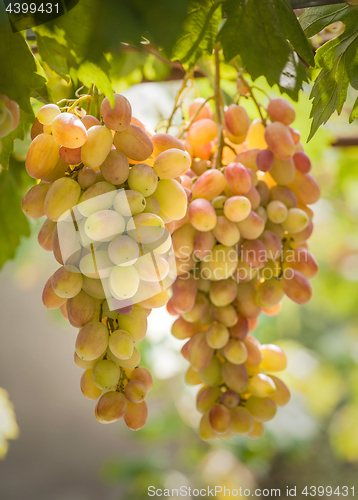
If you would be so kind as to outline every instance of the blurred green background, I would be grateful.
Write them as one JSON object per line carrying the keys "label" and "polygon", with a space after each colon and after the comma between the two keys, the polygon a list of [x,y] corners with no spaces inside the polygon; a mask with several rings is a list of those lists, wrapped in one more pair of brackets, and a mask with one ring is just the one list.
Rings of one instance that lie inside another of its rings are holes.
{"label": "blurred green background", "polygon": [[[48,311],[41,305],[42,286],[57,267],[53,257],[37,245],[37,234],[42,221],[32,222],[32,237],[22,240],[14,260],[6,264],[0,273],[0,305],[2,340],[0,355],[0,386],[8,391],[14,404],[21,435],[10,446],[6,459],[0,463],[0,498],[6,500],[83,500],[102,499],[135,500],[147,497],[148,487],[164,488],[222,486],[229,488],[281,488],[283,497],[287,488],[297,487],[298,498],[305,486],[354,486],[358,476],[358,198],[358,147],[330,147],[336,137],[358,136],[358,124],[349,125],[345,108],[341,117],[334,116],[305,147],[313,162],[313,173],[322,187],[322,200],[313,207],[315,231],[308,243],[320,266],[320,272],[313,282],[314,296],[310,304],[300,307],[285,299],[281,313],[276,317],[262,316],[256,334],[260,341],[278,343],[288,354],[288,367],[283,376],[292,390],[292,399],[288,406],[279,410],[275,419],[267,424],[264,436],[256,442],[245,437],[207,444],[198,438],[197,427],[200,416],[195,407],[196,388],[185,386],[183,376],[187,364],[180,355],[181,342],[170,337],[172,319],[165,310],[154,310],[150,317],[147,340],[142,343],[143,365],[150,367],[156,382],[148,400],[150,414],[146,428],[134,434],[122,422],[102,427],[94,418],[93,403],[82,397],[79,387],[80,371],[72,362],[76,331],[62,317],[59,311]],[[139,83],[147,73],[148,79],[165,79],[165,68],[156,60],[144,59],[142,66],[133,58],[118,62],[114,89],[127,95],[133,107],[133,114],[153,128],[161,118],[169,116],[180,82]],[[297,112],[295,127],[301,131],[303,143],[308,135],[310,106],[308,85],[297,103],[293,103]],[[17,143],[17,155],[11,167],[26,193],[30,179],[23,173],[23,154],[27,144]],[[234,81],[223,67],[223,90],[232,96],[235,92]],[[211,94],[208,81],[198,79],[195,86],[203,97]],[[72,91],[59,80],[57,89],[59,98]],[[275,92],[259,80],[257,84],[274,96]],[[247,108],[252,118],[257,118],[249,102]],[[355,96],[350,95],[347,104],[352,105]],[[187,98],[196,96],[194,89]]]}

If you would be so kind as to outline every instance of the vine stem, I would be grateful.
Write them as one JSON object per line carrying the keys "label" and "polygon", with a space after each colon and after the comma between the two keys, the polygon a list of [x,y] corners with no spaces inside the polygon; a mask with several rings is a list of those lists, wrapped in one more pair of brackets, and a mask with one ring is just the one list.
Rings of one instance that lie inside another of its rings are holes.
{"label": "vine stem", "polygon": [[192,77],[192,73],[187,73],[184,78],[183,81],[182,85],[176,97],[175,104],[171,114],[168,120],[168,122],[166,128],[166,132],[167,134],[170,127],[175,113],[180,106],[180,99],[184,91],[187,87],[187,83]]}
{"label": "vine stem", "polygon": [[218,125],[217,145],[217,149],[214,156],[213,166],[214,170],[220,168],[222,164],[222,154],[224,145],[223,134],[223,110],[221,93],[220,84],[220,57],[219,53],[220,47],[219,41],[215,46],[214,50],[215,60],[215,82],[214,89],[216,112],[216,118]]}
{"label": "vine stem", "polygon": [[81,103],[89,100],[94,101],[94,97],[91,95],[85,94],[87,95],[82,96],[73,103],[67,110],[67,112],[69,112],[73,111],[76,107],[77,106]]}
{"label": "vine stem", "polygon": [[253,101],[257,109],[263,124],[266,125],[266,117],[265,119],[263,115],[261,109],[262,105],[260,105],[254,95],[253,91],[254,89],[258,90],[262,90],[257,87],[253,85],[250,85],[244,77],[242,71],[242,69],[240,68],[235,60],[233,60],[233,64],[237,71],[240,78],[249,91],[250,95],[250,97]]}

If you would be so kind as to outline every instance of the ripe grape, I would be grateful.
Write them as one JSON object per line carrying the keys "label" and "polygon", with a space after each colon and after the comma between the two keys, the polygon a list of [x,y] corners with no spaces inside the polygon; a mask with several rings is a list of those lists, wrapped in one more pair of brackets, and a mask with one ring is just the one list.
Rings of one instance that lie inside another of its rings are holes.
{"label": "ripe grape", "polygon": [[52,122],[52,131],[53,137],[58,144],[65,147],[73,149],[83,146],[87,139],[87,132],[86,128],[80,119],[71,113],[61,113],[56,116]]}
{"label": "ripe grape", "polygon": [[157,188],[153,194],[158,201],[162,212],[172,220],[180,220],[185,216],[187,209],[187,197],[184,189],[175,179],[163,179],[158,182]]}
{"label": "ripe grape", "polygon": [[21,206],[23,211],[28,217],[33,218],[39,218],[45,215],[44,210],[44,204],[45,198],[50,186],[44,183],[39,183],[41,184],[37,184],[30,189],[23,199]]}
{"label": "ripe grape", "polygon": [[230,339],[223,349],[223,353],[226,359],[232,364],[239,365],[245,362],[247,358],[247,350],[245,344],[239,340],[235,339]]}
{"label": "ripe grape", "polygon": [[202,198],[210,201],[219,196],[225,187],[226,181],[225,176],[219,171],[214,169],[210,169],[205,171],[194,183],[192,189],[193,199]]}
{"label": "ripe grape", "polygon": [[130,429],[135,431],[143,428],[146,423],[148,416],[148,410],[146,402],[144,400],[139,404],[128,402],[128,407],[126,412],[124,416],[124,420],[126,424]]}
{"label": "ripe grape", "polygon": [[120,214],[113,210],[102,210],[90,215],[85,222],[84,228],[87,236],[94,241],[109,242],[115,237],[123,233],[125,229],[125,220]]}
{"label": "ripe grape", "polygon": [[211,407],[209,414],[209,421],[211,426],[216,433],[220,434],[224,433],[228,430],[230,423],[231,419],[229,410],[225,406],[221,404],[216,404]]}
{"label": "ripe grape", "polygon": [[225,125],[230,134],[237,137],[245,137],[249,129],[250,123],[250,119],[245,108],[236,104],[230,104],[227,109],[225,113]]}
{"label": "ripe grape", "polygon": [[282,98],[277,98],[270,101],[267,109],[268,113],[273,121],[281,122],[285,125],[289,125],[295,120],[296,114],[294,109],[289,102]]}
{"label": "ripe grape", "polygon": [[246,403],[246,408],[251,414],[256,421],[261,422],[266,422],[270,420],[275,416],[277,411],[277,407],[275,403],[270,399],[266,397],[262,397],[250,396]]}
{"label": "ripe grape", "polygon": [[46,283],[42,294],[42,301],[46,308],[51,309],[56,309],[60,307],[61,305],[65,303],[66,299],[66,298],[59,297],[53,290],[51,283],[51,278],[49,278]]}
{"label": "ripe grape", "polygon": [[95,385],[102,390],[106,391],[113,390],[117,385],[119,380],[120,374],[120,369],[116,364],[109,360],[103,359],[98,362],[94,367],[92,371],[92,375]]}
{"label": "ripe grape", "polygon": [[135,344],[143,340],[146,334],[147,328],[147,317],[145,312],[143,308],[136,306],[131,313],[124,315],[118,315],[117,318],[119,328],[129,333]]}
{"label": "ripe grape", "polygon": [[92,369],[86,369],[83,373],[81,378],[80,385],[81,390],[83,394],[87,399],[94,400],[98,399],[102,393],[102,389],[98,388],[93,381],[92,373]]}
{"label": "ripe grape", "polygon": [[307,226],[309,222],[309,216],[302,210],[298,208],[292,208],[287,211],[287,216],[282,223],[282,228],[287,231],[293,234],[298,233],[304,230]]}
{"label": "ripe grape", "polygon": [[194,121],[196,121],[204,119],[211,119],[212,117],[212,113],[211,108],[208,102],[205,103],[205,99],[200,97],[198,97],[191,102],[188,109],[188,115],[189,119],[191,119],[196,115]]}
{"label": "ripe grape", "polygon": [[125,397],[122,393],[114,391],[108,391],[103,394],[100,398],[95,408],[95,413],[99,421],[103,423],[108,423],[117,421],[124,416],[126,412],[128,407],[128,403]]}
{"label": "ripe grape", "polygon": [[227,218],[231,221],[235,222],[239,222],[245,220],[249,215],[251,211],[251,204],[247,197],[241,196],[232,196],[225,201],[224,206],[224,213]]}
{"label": "ripe grape", "polygon": [[81,118],[81,120],[87,130],[92,127],[98,125],[100,125],[100,121],[95,117],[87,114]]}
{"label": "ripe grape", "polygon": [[105,180],[115,185],[119,185],[123,183],[127,180],[129,173],[129,163],[127,157],[120,151],[113,149],[111,149],[103,162],[100,166],[101,172]]}
{"label": "ripe grape", "polygon": [[57,105],[53,104],[48,104],[43,106],[42,106],[38,112],[37,117],[38,121],[43,125],[51,125],[54,119],[55,118],[61,113],[60,109]]}
{"label": "ripe grape", "polygon": [[132,403],[137,404],[141,403],[145,399],[147,392],[145,385],[141,382],[137,380],[130,380],[124,389],[124,394],[127,400],[131,402]]}
{"label": "ripe grape", "polygon": [[285,186],[290,184],[295,180],[296,172],[294,162],[292,158],[282,160],[284,159],[275,158],[273,166],[269,173],[269,174],[274,180],[278,185]]}
{"label": "ripe grape", "polygon": [[311,169],[311,162],[308,156],[302,151],[297,151],[293,157],[293,159],[295,166],[296,170],[300,171],[302,173],[308,173]]}
{"label": "ripe grape", "polygon": [[216,225],[213,229],[213,234],[218,242],[226,246],[234,246],[240,239],[240,233],[238,228],[235,223],[229,220],[224,216],[218,216]]}
{"label": "ripe grape", "polygon": [[268,146],[276,157],[281,160],[287,160],[293,157],[295,150],[295,145],[290,132],[287,126],[280,122],[273,122],[266,127],[265,132],[265,140]]}
{"label": "ripe grape", "polygon": [[116,187],[109,183],[104,181],[100,181],[92,185],[81,195],[78,206],[78,210],[83,216],[88,217],[94,213],[103,210],[108,210],[112,205],[117,193]]}
{"label": "ripe grape", "polygon": [[265,223],[261,217],[257,215],[254,211],[251,211],[247,217],[243,220],[236,223],[238,227],[242,238],[248,239],[250,240],[254,240],[260,237],[263,232],[265,228]]}
{"label": "ripe grape", "polygon": [[56,222],[49,220],[51,219],[46,219],[39,232],[38,236],[38,240],[39,244],[44,250],[51,251],[53,250],[53,246],[52,242],[54,229],[56,228]]}
{"label": "ripe grape", "polygon": [[95,183],[96,179],[96,174],[94,170],[92,168],[88,167],[83,167],[79,172],[78,176],[77,181],[82,189],[86,189],[93,185]]}
{"label": "ripe grape", "polygon": [[138,367],[131,372],[130,377],[131,381],[137,380],[143,383],[145,387],[147,392],[149,392],[152,388],[153,384],[153,380],[151,375],[148,369],[144,367]]}
{"label": "ripe grape", "polygon": [[76,354],[82,359],[89,361],[96,359],[106,351],[108,344],[108,338],[109,336],[107,328],[100,322],[89,322],[78,333],[76,341]]}
{"label": "ripe grape", "polygon": [[109,129],[117,131],[122,131],[126,129],[129,125],[131,121],[132,113],[131,105],[127,99],[123,95],[117,94],[113,94],[114,102],[114,108],[107,97],[102,101],[101,108],[101,112],[105,124]]}
{"label": "ripe grape", "polygon": [[218,131],[218,127],[216,123],[211,119],[207,118],[203,118],[203,119],[196,121],[189,127],[187,135],[187,139],[191,144],[196,145],[201,145],[206,144],[215,139]]}
{"label": "ripe grape", "polygon": [[86,167],[90,167],[94,169],[98,168],[104,162],[111,150],[113,142],[112,132],[106,127],[101,125],[94,125],[87,130],[87,139],[81,150],[81,160]]}
{"label": "ripe grape", "polygon": [[27,171],[30,176],[36,179],[40,179],[50,175],[56,166],[59,159],[59,152],[60,146],[57,144],[52,136],[47,134],[40,134],[31,142],[26,158],[25,166]]}
{"label": "ripe grape", "polygon": [[162,133],[152,135],[151,140],[153,144],[153,151],[152,156],[155,158],[163,152],[170,149],[179,149],[185,152],[185,148],[182,142],[178,139],[168,134]]}
{"label": "ripe grape", "polygon": [[235,435],[247,435],[253,430],[254,426],[254,420],[250,412],[246,408],[241,406],[237,406],[237,407],[230,409],[230,415],[231,419],[230,424],[230,431]]}
{"label": "ripe grape", "polygon": [[46,216],[53,221],[58,221],[63,214],[75,206],[79,199],[81,194],[81,189],[78,183],[72,179],[67,177],[63,177],[54,181],[47,192],[44,203],[44,211]]}
{"label": "ripe grape", "polygon": [[125,129],[115,133],[113,142],[117,150],[122,151],[130,160],[139,161],[144,161],[151,156],[153,149],[153,144],[148,136],[138,125],[131,124]]}
{"label": "ripe grape", "polygon": [[251,186],[251,178],[249,173],[246,167],[240,163],[235,162],[228,165],[225,169],[225,177],[230,187],[236,195],[245,195],[249,190]]}
{"label": "ripe grape", "polygon": [[129,173],[128,180],[128,184],[131,190],[137,191],[142,194],[146,198],[154,193],[157,187],[158,183],[158,177],[154,169],[148,165],[144,163],[140,163],[132,167]]}
{"label": "ripe grape", "polygon": [[272,394],[270,394],[269,398],[273,400],[277,406],[284,406],[289,402],[290,398],[290,392],[288,388],[284,382],[280,379],[274,375],[270,375],[270,377],[275,385],[276,389]]}
{"label": "ripe grape", "polygon": [[230,335],[228,328],[224,325],[220,323],[213,323],[205,333],[207,343],[211,348],[216,349],[220,349],[224,347],[229,341]]}
{"label": "ripe grape", "polygon": [[210,299],[212,303],[216,306],[220,307],[222,306],[226,306],[233,302],[237,294],[237,285],[233,279],[229,278],[227,279],[213,282],[210,288]]}
{"label": "ripe grape", "polygon": [[139,276],[137,270],[132,264],[131,266],[125,266],[113,267],[109,277],[109,286],[112,293],[114,297],[120,300],[127,299],[133,297],[137,291],[139,286]]}
{"label": "ripe grape", "polygon": [[191,160],[190,156],[188,152],[183,150],[174,148],[175,149],[168,149],[158,155],[155,160],[153,166],[154,171],[156,172],[159,178],[164,179],[173,179],[183,174],[190,168]]}
{"label": "ripe grape", "polygon": [[67,314],[68,316],[68,320],[72,326],[79,328],[83,327],[84,325],[88,323],[99,319],[99,314],[101,301],[90,296],[85,291],[81,290],[78,294],[71,298],[67,300],[66,307]]}
{"label": "ripe grape", "polygon": [[54,291],[59,297],[68,299],[77,295],[80,291],[82,287],[82,276],[76,268],[70,268],[75,272],[73,272],[62,266],[54,273],[51,279],[51,284]]}
{"label": "ripe grape", "polygon": [[264,344],[260,347],[260,351],[263,357],[261,362],[260,367],[265,370],[271,372],[281,371],[285,369],[287,364],[287,359],[285,354],[283,350],[279,347],[275,345],[271,344]]}
{"label": "ripe grape", "polygon": [[245,365],[241,364],[233,364],[229,362],[225,362],[222,366],[222,374],[224,381],[228,388],[240,394],[244,392],[247,388],[249,380],[248,374]]}
{"label": "ripe grape", "polygon": [[190,203],[188,212],[190,221],[194,228],[200,231],[211,231],[216,225],[217,221],[217,217],[214,208],[208,200],[198,198]]}

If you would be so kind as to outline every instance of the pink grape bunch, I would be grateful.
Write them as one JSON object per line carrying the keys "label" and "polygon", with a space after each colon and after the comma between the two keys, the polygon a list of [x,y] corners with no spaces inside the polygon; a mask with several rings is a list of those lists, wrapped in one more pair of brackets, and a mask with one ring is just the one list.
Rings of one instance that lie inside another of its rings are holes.
{"label": "pink grape bunch", "polygon": [[186,214],[188,193],[176,178],[189,170],[191,159],[182,142],[167,134],[155,134],[133,117],[130,103],[124,96],[114,93],[114,107],[107,97],[102,100],[98,117],[88,114],[78,105],[83,98],[60,109],[56,104],[46,104],[39,111],[31,132],[32,141],[26,157],[26,170],[37,182],[25,196],[22,202],[22,209],[27,216],[34,219],[45,218],[38,236],[38,242],[43,249],[52,252],[60,267],[48,280],[44,288],[42,298],[45,308],[54,309],[59,308],[62,314],[78,332],[75,344],[74,362],[83,370],[80,386],[83,395],[90,400],[97,400],[94,414],[100,423],[110,423],[123,418],[129,429],[138,430],[145,425],[149,413],[145,399],[154,382],[147,368],[139,367],[141,358],[138,346],[147,333],[147,318],[153,308],[164,306],[169,298],[167,289],[175,277],[172,272],[175,263],[170,233],[173,229],[173,221],[182,219]]}
{"label": "pink grape bunch", "polygon": [[[20,119],[20,112],[18,104],[5,95],[0,94],[0,139],[8,135],[14,130],[18,127]],[[0,142],[0,153],[2,149],[2,144],[1,139]]]}
{"label": "pink grape bunch", "polygon": [[[309,206],[320,199],[320,188],[311,173],[311,163],[304,151],[299,132],[291,127],[295,119],[295,111],[287,101],[281,98],[269,101],[265,123],[260,119],[251,122],[245,108],[233,103],[225,109],[222,139],[208,103],[198,97],[189,106],[189,125],[185,139],[186,147],[193,157],[191,169],[181,177],[181,184],[192,192],[186,217],[176,223],[172,238],[178,273],[167,308],[170,313],[180,317],[173,323],[172,334],[176,339],[187,340],[182,349],[183,357],[191,363],[185,377],[187,384],[201,386],[197,398],[197,409],[203,414],[199,431],[203,440],[226,439],[233,435],[247,435],[254,439],[260,437],[264,430],[264,423],[274,417],[278,407],[287,404],[290,398],[289,388],[275,374],[286,367],[286,356],[279,347],[271,344],[262,345],[251,335],[257,327],[260,314],[275,315],[279,313],[284,295],[298,304],[306,304],[313,296],[310,281],[318,272],[317,263],[308,249],[307,241],[313,230],[313,212]],[[223,141],[222,155],[219,163],[216,157],[221,148],[218,142]]]}

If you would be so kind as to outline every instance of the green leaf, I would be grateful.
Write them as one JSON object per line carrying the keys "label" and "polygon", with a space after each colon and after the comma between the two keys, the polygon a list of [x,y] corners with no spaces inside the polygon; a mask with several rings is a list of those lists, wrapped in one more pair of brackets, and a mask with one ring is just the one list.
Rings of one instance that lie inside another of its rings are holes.
{"label": "green leaf", "polygon": [[317,50],[316,61],[317,66],[322,69],[314,84],[310,97],[313,101],[311,116],[313,119],[308,140],[312,138],[320,126],[328,121],[330,117],[336,110],[340,115],[347,96],[347,91],[350,83],[354,88],[358,88],[358,76],[357,72],[358,52],[358,9],[351,7],[346,7],[341,19],[345,25],[344,33],[324,44],[321,48]]}
{"label": "green leaf", "polygon": [[295,49],[310,61],[308,48],[302,37],[302,30],[297,19],[290,14],[287,20],[287,0],[231,0],[227,0],[223,8],[227,16],[226,22],[222,27],[218,37],[222,44],[226,60],[230,60],[239,54],[247,70],[253,79],[263,75],[270,85],[278,84],[281,92],[285,92],[297,101],[299,91],[302,86],[302,82],[307,80],[306,69],[287,40],[288,35]]}
{"label": "green leaf", "polygon": [[17,139],[24,140],[25,134],[25,124],[33,122],[33,113],[29,114],[20,109],[20,119],[18,127],[8,135],[1,139],[2,145],[2,149],[0,153],[0,164],[3,169],[8,169],[10,156],[13,151],[14,145],[14,140]]}
{"label": "green leaf", "polygon": [[15,181],[10,171],[3,170],[0,175],[0,216],[1,220],[0,231],[0,269],[7,260],[14,258],[16,249],[20,242],[20,238],[24,236],[26,237],[30,236],[30,231],[29,224],[26,217],[21,210],[21,196],[19,192]]}
{"label": "green leaf", "polygon": [[308,8],[301,16],[299,20],[302,28],[307,37],[309,38],[315,35],[331,24],[338,21],[343,21],[347,13],[347,9],[351,9],[348,5],[342,4],[332,5]]}
{"label": "green leaf", "polygon": [[220,7],[224,0],[192,0],[189,7],[189,12],[187,17],[183,26],[183,33],[177,42],[173,50],[171,57],[172,60],[179,60],[187,71],[193,68],[198,59],[205,53],[211,54],[214,47],[219,25],[222,17]]}
{"label": "green leaf", "polygon": [[100,92],[104,94],[109,100],[112,106],[114,106],[114,100],[112,86],[110,81],[106,73],[99,67],[93,63],[86,61],[79,68],[77,74],[79,80],[87,87],[90,87],[93,83],[98,88]]}
{"label": "green leaf", "polygon": [[28,113],[32,115],[32,110],[30,102],[30,96],[35,90],[37,94],[45,92],[46,86],[46,80],[43,76],[39,74],[35,58],[24,38],[20,33],[13,33],[4,10],[4,3],[0,1],[0,58],[1,62],[0,81],[0,92],[6,95],[18,103],[21,108]]}
{"label": "green leaf", "polygon": [[358,118],[358,98],[357,98],[352,109],[352,111],[349,118],[349,123],[351,123],[356,119]]}
{"label": "green leaf", "polygon": [[68,82],[69,82],[69,64],[74,65],[74,59],[67,47],[59,43],[57,39],[47,36],[42,36],[38,31],[36,35],[37,46],[41,59],[54,71]]}

